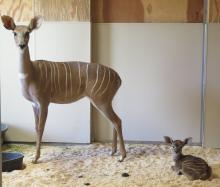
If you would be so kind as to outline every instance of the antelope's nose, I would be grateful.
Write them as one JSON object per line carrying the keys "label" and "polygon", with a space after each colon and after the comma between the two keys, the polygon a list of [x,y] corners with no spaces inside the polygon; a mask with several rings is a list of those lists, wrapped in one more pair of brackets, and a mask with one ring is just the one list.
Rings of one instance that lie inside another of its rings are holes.
{"label": "antelope's nose", "polygon": [[20,49],[25,49],[23,48],[27,45],[23,44],[21,44],[19,45]]}

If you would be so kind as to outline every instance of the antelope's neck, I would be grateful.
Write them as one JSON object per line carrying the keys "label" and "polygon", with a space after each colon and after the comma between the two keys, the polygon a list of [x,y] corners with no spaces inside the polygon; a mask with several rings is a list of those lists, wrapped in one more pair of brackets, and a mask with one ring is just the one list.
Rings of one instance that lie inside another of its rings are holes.
{"label": "antelope's neck", "polygon": [[182,152],[177,152],[179,153],[173,153],[173,160],[176,161],[180,160],[183,156]]}
{"label": "antelope's neck", "polygon": [[28,79],[26,78],[30,79],[33,74],[33,67],[32,63],[30,59],[29,49],[27,46],[26,49],[24,51],[20,52],[19,61],[19,78],[22,79]]}

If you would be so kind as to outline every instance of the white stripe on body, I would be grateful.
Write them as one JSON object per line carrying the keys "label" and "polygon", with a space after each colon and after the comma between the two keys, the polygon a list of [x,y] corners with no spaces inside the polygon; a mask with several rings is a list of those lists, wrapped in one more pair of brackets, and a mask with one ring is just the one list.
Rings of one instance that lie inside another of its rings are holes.
{"label": "white stripe on body", "polygon": [[89,77],[88,72],[88,65],[90,64],[87,64],[86,67],[86,84],[85,89],[87,89],[88,83],[88,77],[89,79],[88,75]]}
{"label": "white stripe on body", "polygon": [[40,88],[42,84],[42,69],[41,65],[43,64],[39,63],[38,62],[40,73]]}
{"label": "white stripe on body", "polygon": [[52,89],[53,83],[53,69],[51,63],[47,63],[50,65],[51,76],[50,81],[51,92],[52,94],[53,87]]}
{"label": "white stripe on body", "polygon": [[116,81],[116,74],[113,70],[113,78],[112,82]]}
{"label": "white stripe on body", "polygon": [[104,73],[103,78],[99,87],[94,94],[95,95],[99,92],[102,87],[103,84],[105,79],[106,69],[104,66]]}
{"label": "white stripe on body", "polygon": [[92,94],[94,89],[98,81],[99,75],[98,77],[99,73],[99,66],[97,66],[96,76],[96,80],[93,87],[91,91],[91,96]]}
{"label": "white stripe on body", "polygon": [[58,92],[60,92],[61,91],[60,82],[59,67],[58,63],[55,63],[55,66],[57,70],[57,74],[58,84]]}
{"label": "white stripe on body", "polygon": [[107,84],[105,88],[101,93],[102,96],[106,91],[107,90],[110,83],[110,72],[111,74],[110,69],[108,69],[109,75],[108,83]]}
{"label": "white stripe on body", "polygon": [[45,91],[47,88],[47,77],[48,79],[47,74],[47,66],[45,61],[43,61],[43,65],[45,70],[45,80],[46,78],[45,83]]}
{"label": "white stripe on body", "polygon": [[68,77],[66,65],[65,63],[61,63],[64,65],[65,70],[66,80],[65,93],[66,99],[68,95],[67,91],[69,90],[67,90],[68,88]]}
{"label": "white stripe on body", "polygon": [[117,72],[113,71],[112,70],[113,74],[113,80],[111,81],[114,85],[114,81],[116,85],[117,84],[120,82],[120,80],[119,82],[120,78],[118,79],[119,76],[118,76]]}
{"label": "white stripe on body", "polygon": [[72,83],[72,73],[71,68],[69,63],[67,63],[70,73],[70,79],[71,93],[71,97],[73,92]]}
{"label": "white stripe on body", "polygon": [[53,76],[54,80],[54,87],[55,93],[57,91],[56,80],[56,70],[55,63],[52,63],[52,64],[54,71],[54,78]]}
{"label": "white stripe on body", "polygon": [[44,66],[45,68],[44,67],[45,71],[45,74],[46,78],[45,76],[46,80],[44,81],[47,81],[47,66],[45,61],[43,61]]}

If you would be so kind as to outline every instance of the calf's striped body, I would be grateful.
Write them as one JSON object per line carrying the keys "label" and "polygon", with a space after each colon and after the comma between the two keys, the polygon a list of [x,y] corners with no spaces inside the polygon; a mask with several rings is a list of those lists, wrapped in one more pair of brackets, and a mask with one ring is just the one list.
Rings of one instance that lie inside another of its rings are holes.
{"label": "calf's striped body", "polygon": [[198,179],[202,180],[206,180],[210,178],[212,174],[212,170],[210,166],[206,163],[206,161],[201,158],[190,155],[186,155],[182,154],[182,149],[191,139],[192,138],[188,138],[183,141],[179,140],[172,140],[170,137],[166,136],[165,137],[165,142],[171,145],[173,154],[173,159],[175,163],[175,165],[171,167],[178,175],[184,174],[189,180],[198,180]]}
{"label": "calf's striped body", "polygon": [[36,131],[37,135],[36,146],[36,154],[33,162],[36,163],[40,156],[40,146],[47,116],[49,103],[57,103],[61,104],[74,102],[84,97],[88,97],[93,105],[108,119],[114,124],[113,133],[112,155],[117,151],[117,134],[119,138],[121,156],[120,161],[122,161],[126,156],[126,154],[122,132],[121,120],[114,111],[112,107],[112,102],[113,98],[121,84],[121,80],[118,74],[113,69],[99,64],[80,62],[54,62],[42,60],[31,61],[30,57],[28,44],[29,38],[29,34],[32,30],[40,27],[42,20],[40,16],[33,18],[28,26],[16,26],[12,18],[8,16],[2,16],[2,21],[6,29],[13,31],[16,44],[18,48],[20,56],[19,63],[19,75],[22,86],[22,92],[24,97],[33,103],[33,108],[35,116]]}

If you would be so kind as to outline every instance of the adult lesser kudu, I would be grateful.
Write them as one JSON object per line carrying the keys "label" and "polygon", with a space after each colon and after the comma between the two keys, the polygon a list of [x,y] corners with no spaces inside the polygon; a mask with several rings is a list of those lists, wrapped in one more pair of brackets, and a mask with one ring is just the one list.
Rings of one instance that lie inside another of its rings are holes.
{"label": "adult lesser kudu", "polygon": [[112,102],[113,98],[121,84],[121,80],[118,74],[111,68],[98,64],[72,61],[74,62],[56,62],[41,60],[32,61],[30,57],[28,43],[30,34],[34,29],[38,29],[41,25],[43,18],[39,16],[34,17],[30,22],[28,26],[18,25],[15,24],[13,18],[6,16],[2,16],[1,18],[5,28],[13,31],[15,42],[19,52],[19,75],[22,86],[22,92],[24,97],[28,100],[33,103],[33,107],[35,119],[37,137],[36,142],[36,153],[33,162],[36,163],[40,156],[40,147],[48,111],[48,107],[50,103],[59,103],[57,104],[71,103],[84,97],[88,97],[93,105],[108,119],[114,124],[113,133],[112,156],[117,150],[117,137],[118,135],[120,146],[120,151],[121,155],[120,160],[121,162],[126,156],[126,152],[122,132],[121,120],[114,111],[112,107]]}

